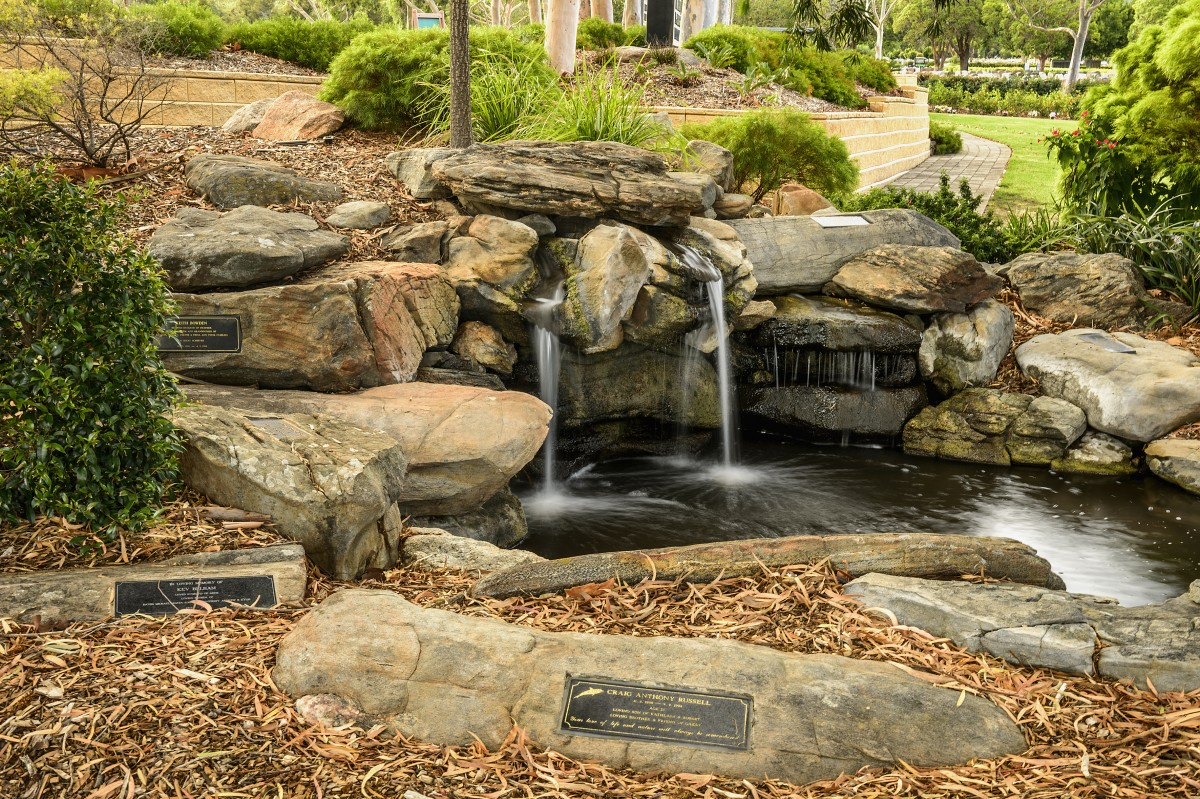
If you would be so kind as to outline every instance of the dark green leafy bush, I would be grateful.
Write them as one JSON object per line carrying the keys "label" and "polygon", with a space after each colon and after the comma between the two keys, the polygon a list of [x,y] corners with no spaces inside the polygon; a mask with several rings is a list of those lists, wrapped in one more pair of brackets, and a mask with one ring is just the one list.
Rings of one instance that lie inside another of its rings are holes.
{"label": "dark green leafy bush", "polygon": [[205,57],[222,45],[226,25],[209,7],[200,3],[186,3],[172,2],[154,5],[134,5],[129,10],[131,18],[148,23],[139,44],[144,52],[196,57]]}
{"label": "dark green leafy bush", "polygon": [[889,62],[871,57],[852,51],[844,51],[837,53],[842,59],[852,80],[856,83],[882,93],[891,91],[897,87]]}
{"label": "dark green leafy bush", "polygon": [[589,17],[579,22],[577,30],[576,45],[577,49],[596,51],[612,48],[624,44],[625,30],[620,24],[606,21],[598,17]]}
{"label": "dark green leafy bush", "polygon": [[952,126],[937,122],[930,122],[929,137],[932,144],[932,154],[937,155],[951,154],[960,152],[962,148],[962,137]]}
{"label": "dark green leafy bush", "polygon": [[830,136],[803,113],[789,109],[777,109],[724,118],[705,124],[688,123],[682,126],[681,132],[685,138],[707,140],[721,145],[733,153],[733,178],[738,185],[757,200],[786,182],[799,182],[826,195],[852,191],[857,185],[858,169],[850,159],[846,146],[838,138]]}
{"label": "dark green leafy bush", "polygon": [[962,179],[957,192],[951,190],[948,176],[943,174],[938,192],[928,193],[893,187],[876,188],[866,192],[841,197],[835,204],[844,211],[863,211],[890,208],[911,208],[943,225],[959,238],[963,249],[984,263],[1006,263],[1025,250],[1019,242],[1012,241],[1006,233],[1006,227],[989,211],[981,214],[977,211],[983,197],[973,194],[967,179]]}
{"label": "dark green leafy bush", "polygon": [[[368,129],[398,129],[415,124],[436,126],[443,117],[442,104],[448,96],[445,90],[449,80],[449,36],[445,29],[402,30],[377,30],[359,36],[334,59],[320,95],[323,100],[336,104],[360,127]],[[506,64],[526,74],[551,75],[541,45],[525,41],[506,29],[494,27],[473,27],[470,31],[471,58],[487,60],[489,68],[500,69]],[[519,91],[520,85],[508,81],[509,87]],[[495,76],[499,86],[504,76]],[[483,92],[473,92],[473,107],[475,98]],[[485,58],[485,53],[501,56]]]}
{"label": "dark green leafy bush", "polygon": [[626,46],[637,46],[642,47],[646,46],[646,25],[635,25],[624,29],[624,35],[622,44]]}
{"label": "dark green leafy bush", "polygon": [[716,54],[720,54],[713,66],[732,68],[744,74],[761,59],[756,52],[746,31],[738,26],[714,25],[692,36],[684,43],[684,47],[693,50],[713,63]]}
{"label": "dark green leafy bush", "polygon": [[0,349],[5,353],[0,363],[0,518],[30,518],[38,514],[63,516],[75,522],[135,529],[146,522],[160,505],[165,486],[176,477],[177,433],[164,415],[178,399],[174,382],[159,360],[154,343],[170,312],[167,288],[157,264],[119,234],[118,204],[58,178],[47,164],[25,169],[14,162],[0,168]]}
{"label": "dark green leafy bush", "polygon": [[239,44],[242,49],[287,61],[319,71],[328,71],[334,58],[358,36],[373,30],[375,26],[364,17],[356,17],[346,22],[310,21],[294,17],[278,16],[253,22],[236,24],[229,27],[225,36],[226,41]]}

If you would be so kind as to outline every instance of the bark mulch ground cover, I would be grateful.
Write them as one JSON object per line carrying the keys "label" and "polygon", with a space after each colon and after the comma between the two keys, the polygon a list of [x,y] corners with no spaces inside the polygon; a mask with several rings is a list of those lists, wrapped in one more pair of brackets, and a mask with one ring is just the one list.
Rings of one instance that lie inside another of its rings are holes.
{"label": "bark mulch ground cover", "polygon": [[[1009,664],[959,650],[948,641],[899,625],[841,593],[839,576],[824,564],[791,567],[703,585],[657,581],[630,586],[604,582],[534,599],[478,600],[466,597],[472,580],[455,572],[389,571],[365,586],[399,593],[411,601],[552,631],[735,639],[791,652],[823,652],[886,662],[914,676],[953,690],[987,696],[1024,728],[1031,749],[1019,755],[943,768],[872,768],[802,787],[769,780],[743,781],[696,774],[645,774],[583,762],[540,748],[516,730],[496,752],[479,746],[441,747],[374,729],[328,728],[306,722],[269,679],[275,647],[309,607],[344,586],[312,570],[308,601],[264,613],[198,608],[170,618],[127,617],[51,631],[0,621],[0,797],[77,797],[88,799],[148,797],[402,797],[407,790],[430,798],[585,797],[703,797],[707,799],[758,799],[762,797],[1079,797],[1184,797],[1200,795],[1200,693],[1165,693]],[[0,533],[0,571],[134,561],[205,548],[263,545],[279,539],[269,526],[213,521],[193,495],[172,506],[160,526],[144,535],[80,548],[79,532],[50,519]]]}

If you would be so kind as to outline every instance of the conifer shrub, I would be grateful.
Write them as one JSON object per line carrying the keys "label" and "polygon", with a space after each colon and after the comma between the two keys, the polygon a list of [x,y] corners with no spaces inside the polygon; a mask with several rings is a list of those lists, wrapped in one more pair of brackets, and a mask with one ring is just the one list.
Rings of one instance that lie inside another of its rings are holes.
{"label": "conifer shrub", "polygon": [[951,126],[943,123],[930,121],[929,135],[933,155],[955,154],[961,151],[963,146],[961,134]]}
{"label": "conifer shrub", "polygon": [[366,17],[357,16],[345,22],[322,20],[311,21],[295,17],[277,16],[261,20],[233,25],[228,28],[225,35],[226,42],[235,43],[243,49],[270,57],[280,59],[322,72],[328,71],[334,58],[358,36],[376,28]]}
{"label": "conifer shrub", "polygon": [[24,168],[13,162],[0,167],[0,349],[5,353],[0,362],[0,518],[29,518],[44,514],[105,528],[137,529],[154,516],[168,484],[176,478],[177,433],[165,416],[178,399],[175,384],[157,356],[156,341],[171,311],[168,291],[158,264],[119,234],[119,202],[104,199],[90,186],[79,187],[57,177],[47,164]]}
{"label": "conifer shrub", "polygon": [[604,20],[598,17],[589,17],[579,22],[577,29],[576,45],[577,49],[592,51],[600,51],[619,46],[624,44],[625,30],[620,24]]}
{"label": "conifer shrub", "polygon": [[851,160],[845,144],[811,121],[806,114],[790,109],[775,109],[719,119],[706,124],[689,123],[682,126],[681,132],[685,138],[711,141],[733,152],[733,180],[757,201],[786,182],[799,182],[824,194],[848,193],[857,186],[858,168]]}
{"label": "conifer shrub", "polygon": [[195,2],[186,3],[170,2],[159,4],[144,4],[132,6],[129,11],[131,18],[147,22],[140,44],[144,52],[194,57],[205,57],[222,45],[225,31],[224,22],[208,6]]}

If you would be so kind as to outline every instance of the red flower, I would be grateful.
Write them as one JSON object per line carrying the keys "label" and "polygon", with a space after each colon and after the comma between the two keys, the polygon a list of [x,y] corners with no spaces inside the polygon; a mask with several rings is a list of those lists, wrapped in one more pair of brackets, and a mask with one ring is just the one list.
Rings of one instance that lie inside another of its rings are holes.
{"label": "red flower", "polygon": [[1075,136],[1079,136],[1080,132],[1078,129],[1073,132],[1074,137]]}

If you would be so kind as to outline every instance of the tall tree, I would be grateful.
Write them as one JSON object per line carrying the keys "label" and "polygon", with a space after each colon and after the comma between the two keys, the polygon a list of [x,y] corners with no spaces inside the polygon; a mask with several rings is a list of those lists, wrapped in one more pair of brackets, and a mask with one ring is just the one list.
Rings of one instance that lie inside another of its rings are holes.
{"label": "tall tree", "polygon": [[879,59],[883,58],[883,43],[888,21],[899,0],[864,0],[865,7],[870,21],[871,26],[875,33],[875,58]]}
{"label": "tall tree", "polygon": [[1092,19],[1105,0],[1006,0],[1010,13],[1023,24],[1037,30],[1064,33],[1073,41],[1064,91],[1070,92],[1078,79],[1083,53]]}
{"label": "tall tree", "polygon": [[471,116],[469,33],[469,0],[450,0],[449,48],[450,62],[450,147],[465,148],[474,144]]}
{"label": "tall tree", "polygon": [[546,16],[545,46],[551,68],[559,74],[573,74],[575,67],[577,30],[579,18],[580,0],[547,0]]}

